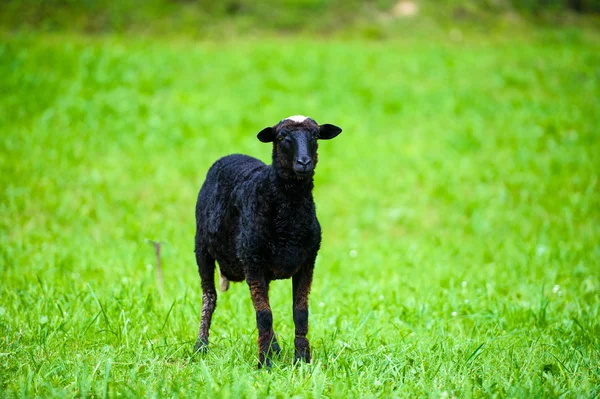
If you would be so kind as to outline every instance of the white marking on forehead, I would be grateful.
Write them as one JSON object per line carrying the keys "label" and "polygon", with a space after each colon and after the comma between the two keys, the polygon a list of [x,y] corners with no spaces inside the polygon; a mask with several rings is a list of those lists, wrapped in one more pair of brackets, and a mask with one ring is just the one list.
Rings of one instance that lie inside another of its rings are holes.
{"label": "white marking on forehead", "polygon": [[294,115],[296,116],[291,116],[285,119],[285,120],[289,120],[297,123],[301,123],[305,121],[308,117],[301,115]]}

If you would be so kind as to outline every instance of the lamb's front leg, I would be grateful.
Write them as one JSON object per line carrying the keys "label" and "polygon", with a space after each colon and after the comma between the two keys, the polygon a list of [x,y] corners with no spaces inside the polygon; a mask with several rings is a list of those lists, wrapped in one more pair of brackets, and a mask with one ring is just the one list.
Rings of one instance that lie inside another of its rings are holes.
{"label": "lamb's front leg", "polygon": [[264,366],[271,368],[271,357],[274,352],[277,353],[281,350],[278,345],[272,328],[273,324],[272,312],[269,304],[268,293],[268,282],[262,277],[247,277],[246,281],[249,286],[252,300],[256,313],[256,318],[258,333],[259,359],[259,368]]}
{"label": "lamb's front leg", "polygon": [[310,344],[306,337],[308,332],[308,297],[312,281],[314,264],[310,264],[309,266],[301,268],[292,278],[293,290],[293,317],[295,325],[295,360],[304,360],[309,364],[311,360]]}

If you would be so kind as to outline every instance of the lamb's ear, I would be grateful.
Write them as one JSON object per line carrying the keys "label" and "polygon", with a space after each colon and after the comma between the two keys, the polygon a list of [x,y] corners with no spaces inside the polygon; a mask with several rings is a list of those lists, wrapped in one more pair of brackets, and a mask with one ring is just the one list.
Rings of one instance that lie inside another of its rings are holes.
{"label": "lamb's ear", "polygon": [[267,127],[260,131],[257,135],[257,137],[260,141],[264,143],[268,143],[273,141],[275,137],[275,129],[272,127]]}
{"label": "lamb's ear", "polygon": [[319,129],[318,138],[326,140],[331,139],[339,135],[342,131],[342,129],[334,125],[330,124],[323,124],[318,127],[320,128]]}

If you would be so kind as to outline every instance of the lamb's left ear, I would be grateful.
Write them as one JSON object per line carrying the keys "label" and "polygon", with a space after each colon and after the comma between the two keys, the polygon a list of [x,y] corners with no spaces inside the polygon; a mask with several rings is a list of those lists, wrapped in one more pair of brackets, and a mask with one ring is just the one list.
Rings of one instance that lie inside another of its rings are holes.
{"label": "lamb's left ear", "polygon": [[319,128],[318,139],[322,139],[326,140],[331,139],[339,135],[342,131],[342,129],[334,125],[330,124],[323,124],[319,126]]}
{"label": "lamb's left ear", "polygon": [[272,127],[267,127],[260,131],[257,135],[257,137],[260,141],[264,143],[268,143],[273,141],[275,137],[275,129]]}

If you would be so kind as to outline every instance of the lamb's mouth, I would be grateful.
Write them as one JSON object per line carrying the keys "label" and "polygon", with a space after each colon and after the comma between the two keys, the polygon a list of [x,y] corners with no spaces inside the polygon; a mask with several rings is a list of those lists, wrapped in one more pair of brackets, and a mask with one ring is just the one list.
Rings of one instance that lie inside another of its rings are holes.
{"label": "lamb's mouth", "polygon": [[312,176],[313,172],[312,168],[311,170],[294,170],[294,172],[298,178],[303,178],[307,177]]}

